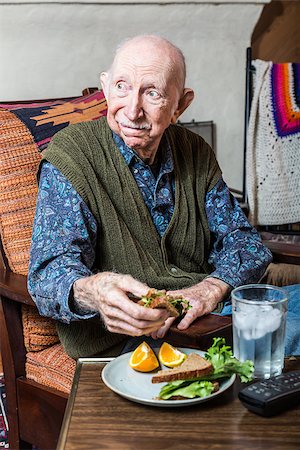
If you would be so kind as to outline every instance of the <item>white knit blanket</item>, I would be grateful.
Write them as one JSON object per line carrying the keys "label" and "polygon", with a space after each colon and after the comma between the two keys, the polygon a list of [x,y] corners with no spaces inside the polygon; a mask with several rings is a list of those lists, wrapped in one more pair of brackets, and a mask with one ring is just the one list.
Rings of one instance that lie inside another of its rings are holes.
{"label": "white knit blanket", "polygon": [[286,134],[292,120],[298,126],[298,121],[292,117],[299,117],[299,107],[294,100],[294,88],[292,80],[292,71],[291,64],[285,65],[287,76],[285,80],[289,80],[289,92],[284,95],[289,97],[290,115],[285,116],[293,118],[286,121],[287,125],[282,122],[282,133],[276,121],[276,115],[280,109],[274,108],[274,102],[278,101],[278,97],[274,96],[274,77],[272,93],[272,69],[273,63],[259,60],[254,60],[255,70],[254,89],[249,122],[247,140],[246,165],[246,182],[250,212],[250,220],[255,225],[276,225],[299,222],[300,218],[300,127],[296,130],[291,128],[291,134]]}

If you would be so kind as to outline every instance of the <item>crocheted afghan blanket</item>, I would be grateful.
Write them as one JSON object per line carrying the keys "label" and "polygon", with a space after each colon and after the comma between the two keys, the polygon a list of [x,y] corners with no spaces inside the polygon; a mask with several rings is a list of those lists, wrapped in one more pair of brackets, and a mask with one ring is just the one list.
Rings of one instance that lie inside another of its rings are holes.
{"label": "crocheted afghan blanket", "polygon": [[290,63],[275,64],[271,62],[256,60],[252,62],[255,67],[254,86],[247,140],[246,170],[247,174],[246,180],[251,220],[254,225],[279,225],[300,222],[300,64]]}

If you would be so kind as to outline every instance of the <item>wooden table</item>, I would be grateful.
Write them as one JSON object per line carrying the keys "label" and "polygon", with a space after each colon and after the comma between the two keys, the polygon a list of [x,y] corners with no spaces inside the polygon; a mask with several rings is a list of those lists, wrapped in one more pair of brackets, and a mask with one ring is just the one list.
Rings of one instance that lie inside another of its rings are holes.
{"label": "wooden table", "polygon": [[[283,450],[300,449],[300,406],[274,417],[266,418],[253,414],[243,407],[237,396],[241,385],[239,381],[221,395],[208,402],[181,408],[163,408],[138,404],[118,396],[104,385],[100,376],[105,360],[95,359],[80,359],[78,362],[72,390],[68,403],[58,445],[57,450],[99,450],[103,449],[120,450],[163,450],[167,449],[178,450],[201,449],[238,450]],[[286,359],[286,370],[300,369],[300,357]]]}

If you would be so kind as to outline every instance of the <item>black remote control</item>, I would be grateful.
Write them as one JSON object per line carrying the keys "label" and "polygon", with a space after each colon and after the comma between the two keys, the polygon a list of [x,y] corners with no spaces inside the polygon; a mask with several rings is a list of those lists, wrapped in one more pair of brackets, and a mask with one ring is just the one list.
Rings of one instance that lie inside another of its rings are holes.
{"label": "black remote control", "polygon": [[238,397],[246,408],[255,413],[267,417],[275,415],[294,406],[300,402],[300,370],[284,373],[278,376],[265,380],[257,381],[246,387],[239,392]]}

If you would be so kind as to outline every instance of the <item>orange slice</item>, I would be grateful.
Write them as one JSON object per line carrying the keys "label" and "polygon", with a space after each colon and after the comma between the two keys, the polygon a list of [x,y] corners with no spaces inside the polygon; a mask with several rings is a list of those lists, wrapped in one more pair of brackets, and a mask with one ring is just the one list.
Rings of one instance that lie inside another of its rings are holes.
{"label": "orange slice", "polygon": [[158,356],[160,363],[168,367],[176,367],[183,363],[184,360],[186,359],[187,355],[171,345],[166,342],[164,342],[161,347]]}
{"label": "orange slice", "polygon": [[131,368],[137,371],[144,372],[148,372],[152,371],[158,367],[159,367],[159,363],[157,358],[154,352],[149,345],[145,342],[143,342],[134,350],[130,358],[129,364]]}

